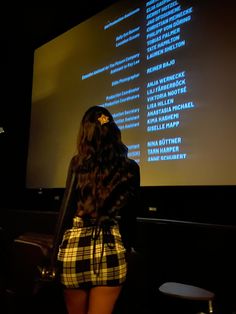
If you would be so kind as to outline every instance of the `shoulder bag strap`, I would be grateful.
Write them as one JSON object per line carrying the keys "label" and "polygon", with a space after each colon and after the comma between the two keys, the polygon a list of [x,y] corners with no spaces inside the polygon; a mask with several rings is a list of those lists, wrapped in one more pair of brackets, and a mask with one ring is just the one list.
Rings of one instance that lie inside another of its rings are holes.
{"label": "shoulder bag strap", "polygon": [[63,229],[63,226],[70,211],[69,210],[72,197],[72,193],[75,185],[76,180],[75,179],[76,176],[74,171],[72,171],[67,180],[66,186],[66,190],[65,190],[62,202],[59,212],[59,214],[54,235],[52,252],[51,257],[51,262],[52,266],[55,266],[56,264],[58,249],[61,242]]}

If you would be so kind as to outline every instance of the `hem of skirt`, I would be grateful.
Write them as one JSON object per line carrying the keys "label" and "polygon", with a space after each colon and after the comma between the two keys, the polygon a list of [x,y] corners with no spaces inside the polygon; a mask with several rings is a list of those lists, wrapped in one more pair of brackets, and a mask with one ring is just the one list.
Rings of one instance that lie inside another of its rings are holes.
{"label": "hem of skirt", "polygon": [[124,285],[126,280],[125,279],[122,283],[110,284],[96,284],[98,285],[92,284],[83,284],[77,287],[73,286],[65,286],[63,283],[62,285],[64,289],[90,289],[96,287],[117,287],[122,286]]}

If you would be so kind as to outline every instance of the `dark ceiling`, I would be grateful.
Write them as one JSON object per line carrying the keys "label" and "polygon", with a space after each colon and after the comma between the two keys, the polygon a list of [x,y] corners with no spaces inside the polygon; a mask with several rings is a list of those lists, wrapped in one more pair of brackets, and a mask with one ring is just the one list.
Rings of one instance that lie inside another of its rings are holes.
{"label": "dark ceiling", "polygon": [[118,1],[112,0],[91,0],[89,1],[68,2],[64,3],[57,3],[53,6],[44,5],[38,5],[23,7],[12,7],[9,5],[2,10],[1,15],[2,15],[1,20],[4,24],[3,27],[4,31],[3,35],[9,44],[15,41],[20,41],[26,45],[35,48],[41,45],[95,14]]}

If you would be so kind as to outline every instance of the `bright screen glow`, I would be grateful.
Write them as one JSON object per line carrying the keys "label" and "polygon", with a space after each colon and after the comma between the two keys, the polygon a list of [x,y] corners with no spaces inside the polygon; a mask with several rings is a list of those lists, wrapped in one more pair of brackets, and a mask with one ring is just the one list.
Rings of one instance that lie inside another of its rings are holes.
{"label": "bright screen glow", "polygon": [[129,148],[129,156],[141,164],[141,186],[219,185],[236,185],[236,140],[236,106],[235,59],[236,53],[235,34],[236,22],[233,16],[234,6],[230,0],[220,1],[180,0],[176,1],[170,0],[128,1],[119,1],[96,15],[35,50],[34,61],[30,135],[27,169],[27,188],[64,188],[68,164],[75,151],[75,144],[81,118],[88,107],[95,105],[105,106],[113,115],[122,132],[123,141]]}

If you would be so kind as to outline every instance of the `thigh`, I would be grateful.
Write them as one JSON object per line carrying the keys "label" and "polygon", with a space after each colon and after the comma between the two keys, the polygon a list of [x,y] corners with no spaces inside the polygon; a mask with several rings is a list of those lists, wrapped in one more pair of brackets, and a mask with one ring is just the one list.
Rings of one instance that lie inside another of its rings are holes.
{"label": "thigh", "polygon": [[115,287],[109,286],[97,286],[99,287],[95,287],[91,288],[89,295],[89,301],[88,314],[112,314],[113,309],[121,291],[122,287],[123,286],[113,286]]}
{"label": "thigh", "polygon": [[88,306],[89,291],[82,289],[65,289],[64,292],[65,301],[68,313],[69,314],[87,314]]}

